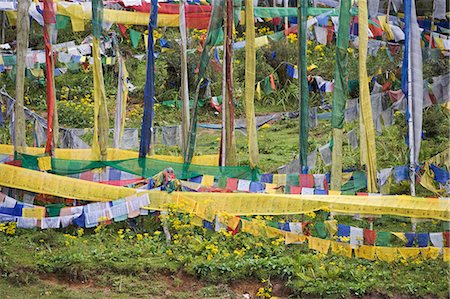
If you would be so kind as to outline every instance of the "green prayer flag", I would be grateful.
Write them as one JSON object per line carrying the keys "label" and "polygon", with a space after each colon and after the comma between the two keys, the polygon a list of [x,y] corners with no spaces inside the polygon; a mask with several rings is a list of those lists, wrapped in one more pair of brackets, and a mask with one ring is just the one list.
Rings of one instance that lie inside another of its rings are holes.
{"label": "green prayer flag", "polygon": [[351,94],[357,92],[359,89],[359,80],[355,79],[357,80],[348,80],[348,93]]}
{"label": "green prayer flag", "polygon": [[344,117],[345,105],[348,94],[348,87],[346,83],[348,75],[348,70],[347,66],[348,62],[348,54],[347,50],[349,41],[350,19],[350,0],[342,0],[341,4],[339,20],[339,26],[336,45],[337,45],[336,54],[336,61],[335,78],[333,99],[332,106],[332,127],[342,129],[344,122]]}
{"label": "green prayer flag", "polygon": [[135,30],[131,29],[129,29],[129,32],[131,41],[133,48],[137,48],[138,47],[141,36],[141,33]]}
{"label": "green prayer flag", "polygon": [[297,174],[288,174],[286,177],[286,185],[291,186],[298,186],[300,185],[299,180],[299,175]]}
{"label": "green prayer flag", "polygon": [[101,0],[92,0],[92,32],[95,38],[100,38],[103,30],[102,24],[103,22],[103,1]]}
{"label": "green prayer flag", "polygon": [[376,242],[376,246],[383,246],[385,247],[390,245],[390,241],[391,237],[392,234],[389,232],[379,232],[377,233]]}
{"label": "green prayer flag", "polygon": [[365,189],[367,186],[367,178],[365,172],[361,172],[357,171],[359,172],[353,172],[352,177],[352,179],[346,183],[347,184],[342,185],[341,190],[345,195],[355,194],[355,192]]}
{"label": "green prayer flag", "polygon": [[270,77],[268,75],[266,78],[265,76],[264,82],[264,86],[263,84],[264,89],[264,93],[267,95],[272,93],[273,91],[270,81]]}
{"label": "green prayer flag", "polygon": [[266,224],[270,227],[279,229],[278,228],[278,222],[274,221],[267,221]]}
{"label": "green prayer flag", "polygon": [[327,230],[324,222],[318,222],[314,224],[314,229],[316,237],[323,239],[327,238],[328,234],[328,232]]}
{"label": "green prayer flag", "polygon": [[47,204],[49,205],[45,205],[45,207],[47,211],[48,217],[55,217],[60,216],[60,210],[66,206],[63,204]]}
{"label": "green prayer flag", "polygon": [[307,53],[307,24],[308,14],[307,12],[309,4],[309,0],[300,0],[298,4],[299,35],[298,44],[299,53],[298,57],[299,61],[299,78],[299,119],[300,123],[299,138],[299,157],[301,168],[302,172],[307,165],[308,147],[309,123],[309,92],[307,78],[306,51]]}
{"label": "green prayer flag", "polygon": [[270,40],[275,41],[280,41],[285,39],[285,35],[284,31],[280,31],[278,32],[277,32],[273,34],[271,34],[267,36]]}
{"label": "green prayer flag", "polygon": [[226,188],[227,178],[225,177],[219,177],[218,180],[218,187],[221,188]]}
{"label": "green prayer flag", "polygon": [[58,30],[62,30],[66,28],[70,20],[70,17],[63,15],[56,15],[56,24],[55,28]]}

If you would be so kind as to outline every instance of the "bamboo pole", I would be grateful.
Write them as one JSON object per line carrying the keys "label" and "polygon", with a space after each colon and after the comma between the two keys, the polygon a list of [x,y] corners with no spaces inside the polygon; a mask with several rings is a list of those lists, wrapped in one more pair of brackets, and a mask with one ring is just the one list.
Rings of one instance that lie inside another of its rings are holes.
{"label": "bamboo pole", "polygon": [[188,143],[188,138],[190,123],[189,93],[188,79],[187,62],[187,32],[186,25],[185,10],[186,0],[181,0],[179,9],[180,15],[180,26],[181,41],[180,45],[181,53],[181,87],[182,113],[182,146],[183,156],[185,156],[187,151]]}
{"label": "bamboo pole", "polygon": [[16,101],[14,109],[15,120],[14,121],[14,152],[23,151],[26,146],[26,128],[25,124],[24,101],[25,72],[26,64],[26,54],[28,46],[29,33],[30,29],[30,22],[28,13],[30,4],[30,0],[22,0],[18,2],[16,31],[17,29],[17,46],[16,77]]}

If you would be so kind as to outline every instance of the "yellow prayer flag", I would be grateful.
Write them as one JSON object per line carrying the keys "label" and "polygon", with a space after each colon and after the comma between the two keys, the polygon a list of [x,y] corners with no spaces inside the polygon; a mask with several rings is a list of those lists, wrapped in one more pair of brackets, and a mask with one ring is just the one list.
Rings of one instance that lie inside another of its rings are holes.
{"label": "yellow prayer flag", "polygon": [[332,251],[333,253],[351,258],[352,256],[352,249],[351,245],[352,244],[333,241],[332,240],[331,245]]}
{"label": "yellow prayer flag", "polygon": [[298,243],[298,242],[302,243],[305,242],[306,238],[306,236],[302,235],[297,234],[299,233],[291,232],[285,232],[285,243],[286,245],[294,243]]}
{"label": "yellow prayer flag", "polygon": [[351,178],[353,176],[353,172],[343,172],[342,175],[342,185],[346,184]]}
{"label": "yellow prayer flag", "polygon": [[37,159],[38,162],[38,166],[41,171],[47,171],[52,169],[51,157],[49,156],[44,156],[46,157],[41,157]]}
{"label": "yellow prayer flag", "polygon": [[212,187],[214,184],[214,176],[208,175],[203,175],[202,179],[201,184],[203,187]]}
{"label": "yellow prayer flag", "polygon": [[261,101],[261,89],[260,82],[258,82],[257,85],[256,89],[256,93],[258,101]]}
{"label": "yellow prayer flag", "polygon": [[368,19],[367,0],[358,0],[359,42],[359,79],[360,83],[359,87],[360,91],[360,109],[361,107],[360,119],[362,119],[361,136],[361,143],[366,142],[365,146],[361,145],[361,156],[366,165],[367,181],[367,188],[370,193],[378,193],[377,178],[376,168],[377,169],[375,137],[375,133],[372,112],[372,108],[370,98],[369,85],[367,73],[367,60],[368,38]]}
{"label": "yellow prayer flag", "polygon": [[420,248],[420,251],[423,257],[427,259],[431,259],[433,260],[437,259],[440,253],[440,248],[436,247],[423,247],[425,248]]}
{"label": "yellow prayer flag", "polygon": [[331,243],[331,241],[313,237],[310,237],[308,241],[309,249],[312,249],[320,252],[326,254],[328,253]]}
{"label": "yellow prayer flag", "polygon": [[382,28],[385,33],[388,40],[394,40],[394,36],[390,26],[391,25],[387,23],[387,19],[385,14],[384,16],[378,16],[378,21],[379,19]]}
{"label": "yellow prayer flag", "polygon": [[391,247],[376,247],[376,249],[375,249],[377,257],[382,261],[384,261],[390,263],[395,261],[398,257],[398,252],[397,248]]}
{"label": "yellow prayer flag", "polygon": [[337,226],[337,221],[335,220],[328,220],[324,222],[327,229],[330,234],[331,237],[333,237],[336,233],[338,229]]}
{"label": "yellow prayer flag", "polygon": [[365,259],[370,260],[375,260],[375,246],[362,245],[362,246],[357,247],[355,250],[355,255],[356,257]]}
{"label": "yellow prayer flag", "polygon": [[45,208],[43,207],[36,207],[34,208],[23,208],[22,213],[22,217],[27,218],[35,218],[40,220],[41,219],[45,217]]}
{"label": "yellow prayer flag", "polygon": [[403,258],[406,259],[413,259],[417,258],[421,251],[419,248],[415,248],[402,247],[398,248],[398,251]]}
{"label": "yellow prayer flag", "polygon": [[241,220],[240,218],[236,217],[231,217],[229,220],[227,225],[233,230],[234,230],[238,227]]}
{"label": "yellow prayer flag", "polygon": [[406,243],[407,241],[408,243],[407,237],[406,239],[405,233],[397,232],[392,232],[393,236],[394,235],[402,241]]}
{"label": "yellow prayer flag", "polygon": [[420,180],[420,184],[425,188],[429,190],[434,193],[439,195],[443,190],[439,190],[435,187],[434,178],[434,173],[430,170],[429,165],[428,163],[425,163],[423,167],[424,172]]}
{"label": "yellow prayer flag", "polygon": [[30,69],[31,74],[35,77],[38,78],[44,77],[44,70],[39,68],[35,69]]}
{"label": "yellow prayer flag", "polygon": [[69,16],[71,20],[72,25],[72,29],[75,33],[76,32],[84,31],[85,27],[84,20],[88,15],[92,16],[92,12],[85,12],[80,4],[76,4],[68,5],[57,4],[57,10],[58,14]]}
{"label": "yellow prayer flag", "polygon": [[286,174],[274,174],[273,177],[273,184],[276,184],[278,186],[285,186],[286,184],[286,178],[287,178]]}
{"label": "yellow prayer flag", "polygon": [[444,247],[443,250],[443,258],[444,262],[450,262],[450,248],[446,247]]}
{"label": "yellow prayer flag", "polygon": [[265,45],[268,45],[269,43],[268,37],[266,36],[260,36],[262,37],[255,38],[255,48],[259,48]]}
{"label": "yellow prayer flag", "polygon": [[[148,49],[148,36],[147,34],[143,34],[144,41],[146,52]],[[154,44],[156,41],[156,39],[154,39]]]}
{"label": "yellow prayer flag", "polygon": [[5,11],[5,12],[8,19],[8,23],[12,25],[10,26],[16,26],[17,20],[17,11],[12,11],[9,10]]}
{"label": "yellow prayer flag", "polygon": [[265,188],[266,193],[270,194],[274,194],[277,193],[277,185],[275,184],[269,183],[265,183],[266,190]]}
{"label": "yellow prayer flag", "polygon": [[82,63],[86,62],[86,56],[81,56],[80,61]]}
{"label": "yellow prayer flag", "polygon": [[274,238],[285,237],[285,232],[279,229],[268,226],[265,226],[265,230],[266,236],[270,238]]}
{"label": "yellow prayer flag", "polygon": [[444,44],[442,38],[441,38],[437,36],[433,35],[433,37],[436,47],[441,50],[445,50]]}

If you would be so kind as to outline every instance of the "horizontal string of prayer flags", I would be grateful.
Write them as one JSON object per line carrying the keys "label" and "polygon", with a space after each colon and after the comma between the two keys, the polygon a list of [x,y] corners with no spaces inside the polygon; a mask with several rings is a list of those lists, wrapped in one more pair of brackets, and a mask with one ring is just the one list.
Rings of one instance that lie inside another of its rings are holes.
{"label": "horizontal string of prayer flags", "polygon": [[114,201],[93,203],[82,206],[68,207],[62,204],[52,204],[44,207],[21,203],[10,197],[3,194],[0,197],[0,222],[17,222],[17,228],[31,228],[40,227],[42,229],[66,227],[71,224],[83,227],[95,227],[101,222],[112,220],[117,222],[136,217],[142,214],[141,208],[150,205],[149,195],[146,193],[142,195],[136,195]]}

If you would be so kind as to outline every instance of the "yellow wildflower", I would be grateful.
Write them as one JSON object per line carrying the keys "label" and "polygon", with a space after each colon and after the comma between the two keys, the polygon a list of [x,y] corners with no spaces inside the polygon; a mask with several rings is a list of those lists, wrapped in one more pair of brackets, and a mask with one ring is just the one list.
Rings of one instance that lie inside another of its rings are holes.
{"label": "yellow wildflower", "polygon": [[290,43],[294,43],[298,41],[297,34],[293,33],[292,33],[288,35],[287,38],[289,42]]}
{"label": "yellow wildflower", "polygon": [[314,51],[319,52],[323,51],[324,45],[317,45],[316,47],[315,45]]}

